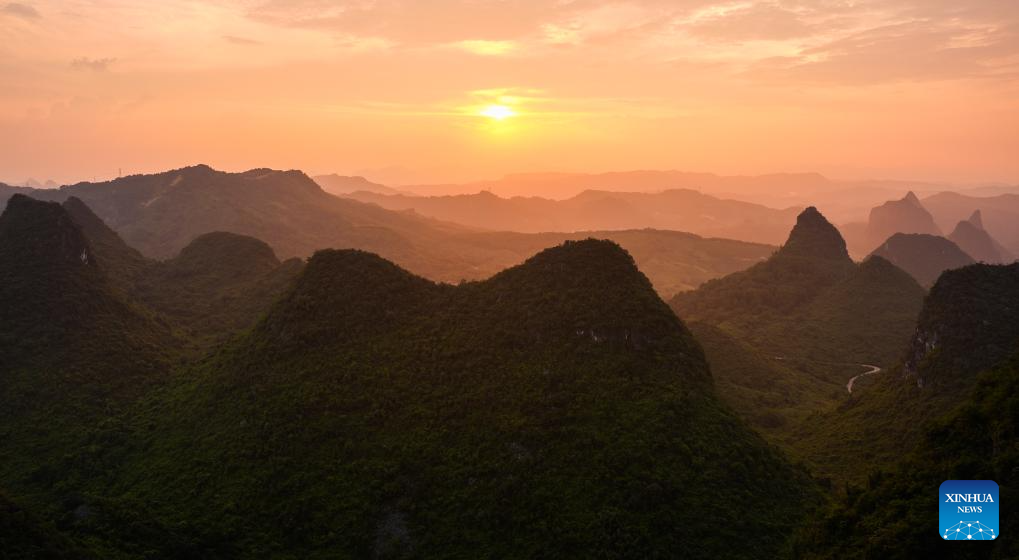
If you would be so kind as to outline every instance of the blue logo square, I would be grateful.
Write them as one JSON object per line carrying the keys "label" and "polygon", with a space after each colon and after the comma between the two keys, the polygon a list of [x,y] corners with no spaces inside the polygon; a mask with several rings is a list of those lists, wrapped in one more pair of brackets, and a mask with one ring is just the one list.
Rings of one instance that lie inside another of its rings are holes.
{"label": "blue logo square", "polygon": [[999,489],[996,482],[987,480],[947,480],[940,487],[939,524],[941,540],[996,540],[999,536]]}

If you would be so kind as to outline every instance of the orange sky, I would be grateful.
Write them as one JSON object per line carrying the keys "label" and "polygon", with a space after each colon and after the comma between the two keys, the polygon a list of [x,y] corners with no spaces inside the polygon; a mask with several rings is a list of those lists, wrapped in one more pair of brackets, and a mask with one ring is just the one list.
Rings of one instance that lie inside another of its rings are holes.
{"label": "orange sky", "polygon": [[[222,0],[216,1],[0,0],[0,181],[19,182],[29,177],[67,181],[165,169],[201,162],[232,171],[252,167],[301,168],[313,174],[362,172],[381,180],[462,181],[520,171],[599,171],[647,168],[736,173],[819,170],[835,177],[1019,182],[1019,3],[1015,0],[800,0],[778,1],[649,0],[602,2],[590,0]],[[500,121],[480,114],[494,104],[515,114]]]}

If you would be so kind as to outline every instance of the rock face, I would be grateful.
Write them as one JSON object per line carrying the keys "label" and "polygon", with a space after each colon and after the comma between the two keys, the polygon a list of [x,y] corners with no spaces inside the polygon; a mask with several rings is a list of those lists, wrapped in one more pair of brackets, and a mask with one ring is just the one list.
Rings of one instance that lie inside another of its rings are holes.
{"label": "rock face", "polygon": [[926,387],[934,384],[947,388],[972,385],[972,379],[968,377],[996,364],[1016,351],[1016,344],[1019,339],[1019,264],[1003,265],[975,264],[943,273],[933,287],[925,303],[904,364],[903,375],[916,381],[917,386]]}
{"label": "rock face", "polygon": [[867,234],[872,246],[882,242],[897,233],[913,233],[935,235],[942,235],[931,214],[927,211],[913,192],[909,192],[904,198],[896,201],[889,201],[871,210],[868,223]]}
{"label": "rock face", "polygon": [[944,271],[975,263],[972,258],[951,241],[941,236],[924,234],[911,234],[897,233],[889,238],[873,252],[871,256],[880,256],[911,274],[923,287],[930,287]]}
{"label": "rock face", "polygon": [[781,255],[844,261],[850,260],[845,242],[838,230],[814,207],[808,207],[797,218],[796,224],[791,231],[787,240],[780,250]]}
{"label": "rock face", "polygon": [[984,229],[981,211],[979,209],[974,211],[970,218],[959,222],[948,238],[977,261],[993,264],[1004,263],[1013,261],[1014,257]]}

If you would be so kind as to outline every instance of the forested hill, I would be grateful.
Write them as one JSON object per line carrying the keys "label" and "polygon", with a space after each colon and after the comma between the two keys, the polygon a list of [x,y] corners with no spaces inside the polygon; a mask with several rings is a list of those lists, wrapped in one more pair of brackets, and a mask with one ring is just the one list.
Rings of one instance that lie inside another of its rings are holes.
{"label": "forested hill", "polygon": [[[666,557],[681,549],[687,558],[771,558],[780,551],[789,522],[803,516],[817,500],[811,483],[717,402],[700,346],[657,295],[626,253],[610,242],[585,240],[547,250],[487,281],[453,286],[432,284],[372,254],[349,250],[317,252],[293,286],[255,330],[216,357],[184,374],[178,385],[139,408],[136,425],[153,427],[146,446],[132,453],[114,490],[152,504],[159,526],[185,527],[236,547],[240,556],[332,550],[339,556],[560,557]],[[736,539],[751,539],[755,546],[732,548]]]}

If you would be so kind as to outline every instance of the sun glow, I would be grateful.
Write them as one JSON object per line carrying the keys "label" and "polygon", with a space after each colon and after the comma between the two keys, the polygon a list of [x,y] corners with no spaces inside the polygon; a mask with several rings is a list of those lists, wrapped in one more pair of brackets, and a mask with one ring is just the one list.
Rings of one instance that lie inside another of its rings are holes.
{"label": "sun glow", "polygon": [[483,108],[479,113],[480,115],[499,121],[505,120],[505,119],[516,116],[518,114],[512,109],[503,105],[490,105]]}

